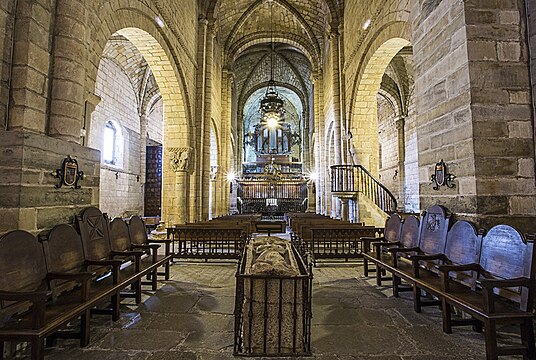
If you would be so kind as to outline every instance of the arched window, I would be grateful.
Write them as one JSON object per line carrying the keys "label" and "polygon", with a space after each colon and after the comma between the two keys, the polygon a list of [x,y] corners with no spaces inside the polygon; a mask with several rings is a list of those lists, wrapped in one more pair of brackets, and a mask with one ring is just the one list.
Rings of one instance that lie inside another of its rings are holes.
{"label": "arched window", "polygon": [[117,131],[115,127],[111,121],[107,121],[104,131],[103,156],[103,161],[107,164],[115,165],[116,161],[116,139]]}

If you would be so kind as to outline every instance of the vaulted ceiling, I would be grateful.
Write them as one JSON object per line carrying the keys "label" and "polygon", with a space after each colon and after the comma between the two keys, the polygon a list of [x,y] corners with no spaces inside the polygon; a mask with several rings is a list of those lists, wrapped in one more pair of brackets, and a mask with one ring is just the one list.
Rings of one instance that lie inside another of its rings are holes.
{"label": "vaulted ceiling", "polygon": [[332,27],[338,28],[343,0],[201,0],[201,10],[205,12],[206,18],[214,20],[220,44],[223,48],[224,66],[233,69],[239,104],[243,106],[250,95],[267,84],[270,79],[271,53],[270,42],[275,44],[273,57],[274,79],[279,87],[286,88],[298,94],[304,108],[308,107],[312,90],[311,76],[313,72],[321,67],[324,58],[328,31]]}

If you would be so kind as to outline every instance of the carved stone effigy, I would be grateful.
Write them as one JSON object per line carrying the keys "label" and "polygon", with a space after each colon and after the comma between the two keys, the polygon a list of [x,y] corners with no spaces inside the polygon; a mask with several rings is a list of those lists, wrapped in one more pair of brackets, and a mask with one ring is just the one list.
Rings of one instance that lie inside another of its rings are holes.
{"label": "carved stone effigy", "polygon": [[248,244],[245,255],[244,280],[244,296],[242,312],[243,316],[242,336],[245,352],[251,354],[276,355],[304,354],[309,345],[307,330],[309,322],[309,293],[310,279],[301,259],[297,259],[290,243],[286,240],[271,236],[256,237]]}

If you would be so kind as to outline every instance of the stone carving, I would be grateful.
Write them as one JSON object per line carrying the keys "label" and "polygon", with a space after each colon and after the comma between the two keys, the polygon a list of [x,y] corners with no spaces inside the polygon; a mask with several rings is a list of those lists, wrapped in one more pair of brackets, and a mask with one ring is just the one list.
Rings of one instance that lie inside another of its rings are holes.
{"label": "stone carving", "polygon": [[180,148],[167,148],[168,156],[169,160],[171,161],[171,165],[174,172],[188,172],[190,169],[190,158],[193,151],[192,147],[184,147]]}
{"label": "stone carving", "polygon": [[288,241],[275,237],[259,237],[254,240],[253,245],[254,260],[251,269],[252,274],[268,274],[278,276],[290,276],[299,275],[299,270],[291,262],[289,258],[288,245]]}

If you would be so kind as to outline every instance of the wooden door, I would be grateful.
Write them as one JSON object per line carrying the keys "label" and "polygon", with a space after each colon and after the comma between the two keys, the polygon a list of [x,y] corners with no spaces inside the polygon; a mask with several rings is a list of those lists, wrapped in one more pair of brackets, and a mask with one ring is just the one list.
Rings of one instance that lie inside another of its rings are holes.
{"label": "wooden door", "polygon": [[146,172],[145,195],[145,216],[161,216],[161,201],[162,179],[162,146],[146,146]]}

